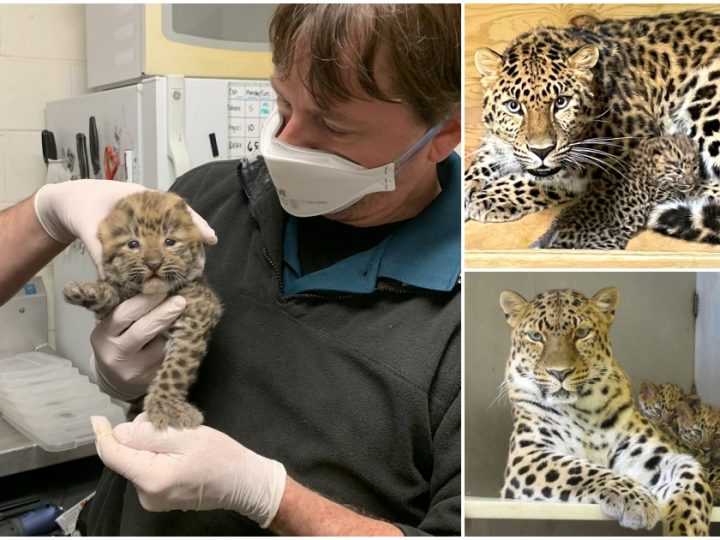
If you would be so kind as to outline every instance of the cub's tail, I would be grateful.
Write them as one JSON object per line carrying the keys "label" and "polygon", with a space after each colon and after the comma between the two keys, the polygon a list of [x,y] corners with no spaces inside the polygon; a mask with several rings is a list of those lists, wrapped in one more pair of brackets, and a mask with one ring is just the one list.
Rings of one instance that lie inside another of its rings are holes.
{"label": "cub's tail", "polygon": [[664,235],[689,241],[720,245],[720,201],[710,197],[703,198],[686,201],[680,200],[671,200],[655,206],[648,217],[647,228]]}

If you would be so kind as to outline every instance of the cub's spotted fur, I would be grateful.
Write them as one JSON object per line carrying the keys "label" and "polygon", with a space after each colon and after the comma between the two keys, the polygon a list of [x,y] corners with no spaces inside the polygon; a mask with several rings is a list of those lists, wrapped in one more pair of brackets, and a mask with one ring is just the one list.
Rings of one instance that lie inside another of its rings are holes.
{"label": "cub's spotted fur", "polygon": [[221,305],[216,295],[203,281],[204,256],[201,235],[194,223],[183,199],[175,194],[150,191],[142,191],[123,198],[99,226],[99,236],[103,249],[102,269],[105,276],[97,282],[82,283],[68,282],[62,291],[68,302],[93,310],[100,319],[125,300],[141,293],[160,293],[183,296],[187,302],[186,308],[168,330],[164,361],[149,389],[144,401],[144,407],[155,427],[196,427],[202,423],[203,417],[200,411],[186,401],[188,390],[194,380],[201,361],[205,354],[210,335],[221,315]]}
{"label": "cub's spotted fur", "polygon": [[624,249],[631,238],[645,228],[649,212],[654,205],[685,194],[698,187],[700,181],[697,160],[698,145],[685,135],[677,134],[670,136],[648,137],[629,153],[627,170],[622,177],[612,177],[589,185],[587,189],[572,206],[562,209],[549,228],[532,246],[542,248],[600,249]]}
{"label": "cub's spotted fur", "polygon": [[541,293],[529,302],[513,290],[501,293],[500,302],[512,331],[510,356],[506,368],[505,383],[512,406],[513,428],[502,496],[531,500],[598,503],[605,513],[618,519],[621,525],[632,528],[652,528],[658,520],[662,521],[664,533],[675,535],[707,535],[712,498],[705,473],[699,463],[689,455],[682,454],[662,440],[658,430],[634,407],[630,384],[612,352],[609,331],[619,299],[618,289],[610,287],[602,290],[589,299],[575,290],[554,290]]}
{"label": "cub's spotted fur", "polygon": [[[650,222],[663,233],[691,240],[710,241],[720,238],[720,208],[717,204],[720,176],[720,47],[720,15],[695,11],[622,20],[595,21],[592,17],[582,20],[576,28],[538,28],[516,38],[501,55],[489,49],[479,49],[474,56],[484,90],[484,139],[466,173],[465,194],[467,218],[487,222],[510,221],[552,205],[572,200],[592,183],[622,175],[620,164],[632,148],[646,137],[682,133],[697,143],[701,176],[706,184],[705,193],[694,193],[692,200],[675,202],[672,217],[661,212]],[[706,232],[697,232],[697,224],[704,224]]]}

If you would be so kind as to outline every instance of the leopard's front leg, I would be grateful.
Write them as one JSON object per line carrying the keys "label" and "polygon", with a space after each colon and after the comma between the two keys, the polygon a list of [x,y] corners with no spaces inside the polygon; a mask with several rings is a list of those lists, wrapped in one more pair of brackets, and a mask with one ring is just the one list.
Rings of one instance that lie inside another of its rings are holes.
{"label": "leopard's front leg", "polygon": [[489,181],[485,181],[475,178],[465,180],[465,200],[466,218],[486,223],[515,221],[527,215],[577,199],[576,195],[570,191],[538,181],[525,174],[511,174]]}
{"label": "leopard's front leg", "polygon": [[622,526],[634,529],[652,529],[661,517],[655,498],[648,489],[633,479],[617,474],[610,469],[587,460],[529,445],[522,449],[522,453],[511,453],[505,475],[505,482],[502,492],[503,497],[541,501],[562,502],[596,503],[609,516],[617,519]]}
{"label": "leopard's front leg", "polygon": [[712,506],[712,489],[709,484],[706,473],[698,462],[689,455],[679,453],[660,440],[654,439],[642,442],[637,438],[628,439],[629,445],[620,445],[621,450],[616,453],[614,460],[614,469],[633,478],[647,487],[660,503],[663,509],[663,531],[665,535],[681,536],[706,536],[709,532],[709,516]]}
{"label": "leopard's front leg", "polygon": [[111,311],[120,303],[121,299],[116,289],[106,282],[90,282],[80,283],[72,281],[66,283],[63,289],[63,295],[67,302],[84,307],[96,313],[101,318]]}

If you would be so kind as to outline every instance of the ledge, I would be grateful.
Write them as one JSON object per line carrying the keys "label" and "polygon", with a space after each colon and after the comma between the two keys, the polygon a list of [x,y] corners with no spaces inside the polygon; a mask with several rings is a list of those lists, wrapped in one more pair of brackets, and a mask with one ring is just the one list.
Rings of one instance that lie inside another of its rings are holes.
{"label": "ledge", "polygon": [[720,267],[720,252],[713,253],[699,252],[642,252],[582,250],[465,250],[465,268],[469,270],[482,268],[505,269],[516,269],[520,267],[531,267],[535,269],[554,268],[714,268]]}
{"label": "ledge", "polygon": [[[615,521],[615,519],[607,516],[601,511],[599,505],[582,503],[556,503],[515,500],[485,497],[479,497],[465,496],[464,501],[464,513],[465,519],[500,519],[523,520],[550,520]],[[720,507],[715,506],[711,513],[711,522],[720,522]]]}

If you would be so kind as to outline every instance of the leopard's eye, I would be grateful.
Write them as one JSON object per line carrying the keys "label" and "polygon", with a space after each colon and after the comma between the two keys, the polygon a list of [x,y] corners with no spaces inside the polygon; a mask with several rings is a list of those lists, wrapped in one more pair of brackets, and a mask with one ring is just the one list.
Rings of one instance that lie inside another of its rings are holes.
{"label": "leopard's eye", "polygon": [[529,332],[527,333],[527,337],[532,341],[537,342],[541,342],[545,341],[543,335],[539,332],[535,331],[533,332]]}
{"label": "leopard's eye", "polygon": [[591,329],[588,327],[581,327],[576,329],[575,334],[576,339],[582,339],[586,337],[590,334]]}
{"label": "leopard's eye", "polygon": [[131,240],[127,242],[127,247],[131,249],[135,249],[139,248],[140,245],[138,241],[136,240]]}
{"label": "leopard's eye", "polygon": [[176,240],[172,238],[166,238],[164,242],[164,245],[168,247],[171,247],[175,245],[176,244]]}
{"label": "leopard's eye", "polygon": [[554,104],[556,112],[564,109],[570,104],[571,98],[567,96],[558,96],[555,100]]}
{"label": "leopard's eye", "polygon": [[522,107],[520,103],[516,100],[510,100],[504,102],[504,105],[509,112],[513,114],[522,114]]}

